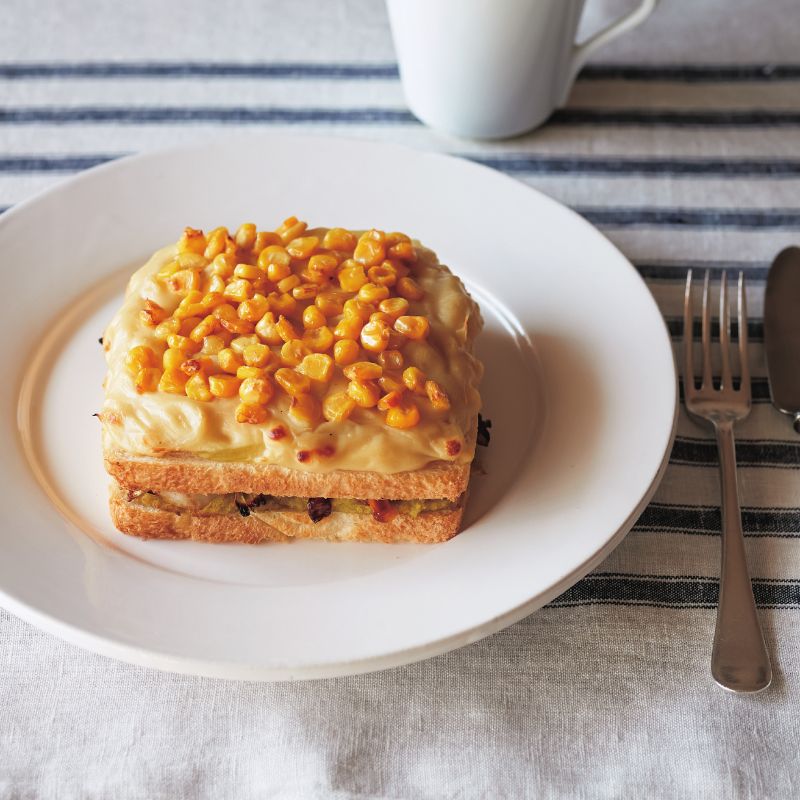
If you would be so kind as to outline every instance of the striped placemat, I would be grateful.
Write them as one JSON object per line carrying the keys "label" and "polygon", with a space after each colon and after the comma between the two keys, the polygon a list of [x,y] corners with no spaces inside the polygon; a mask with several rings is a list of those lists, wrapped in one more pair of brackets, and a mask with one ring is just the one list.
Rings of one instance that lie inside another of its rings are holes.
{"label": "striped placemat", "polygon": [[385,674],[294,686],[245,686],[148,672],[75,650],[0,612],[0,768],[0,796],[251,796],[422,797],[621,796],[636,788],[641,796],[789,796],[797,789],[798,681],[800,582],[800,440],[770,404],[763,352],[763,297],[767,265],[778,250],[800,240],[800,64],[598,64],[583,70],[569,104],[538,132],[508,142],[480,144],[449,139],[422,127],[405,108],[394,62],[351,63],[194,60],[48,60],[40,49],[34,60],[0,62],[0,207],[7,208],[63,178],[126,153],[205,139],[246,127],[345,134],[455,153],[505,172],[572,206],[604,232],[632,260],[659,303],[676,346],[680,339],[682,290],[687,269],[744,270],[748,282],[754,411],[737,429],[743,521],[754,587],[776,668],[775,687],[762,699],[731,698],[712,686],[708,670],[719,565],[718,459],[712,435],[682,414],[665,481],[623,544],[595,571],[540,612],[499,635],[458,652]]}

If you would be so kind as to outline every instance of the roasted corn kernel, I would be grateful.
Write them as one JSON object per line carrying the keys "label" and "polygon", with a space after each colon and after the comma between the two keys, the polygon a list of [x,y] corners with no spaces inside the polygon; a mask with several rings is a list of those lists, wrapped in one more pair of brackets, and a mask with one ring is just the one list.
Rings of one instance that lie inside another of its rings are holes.
{"label": "roasted corn kernel", "polygon": [[426,378],[423,372],[417,367],[412,366],[405,369],[402,374],[402,378],[403,382],[408,389],[416,394],[426,395],[425,384]]}
{"label": "roasted corn kernel", "polygon": [[145,345],[139,345],[130,349],[126,357],[126,367],[131,374],[135,376],[143,368],[157,367],[159,364],[159,359],[156,353],[149,347]]}
{"label": "roasted corn kernel", "polygon": [[297,301],[289,294],[283,294],[279,292],[271,292],[268,296],[270,310],[280,315],[291,316],[297,311]]}
{"label": "roasted corn kernel", "polygon": [[196,325],[193,328],[189,334],[189,338],[196,342],[202,342],[205,338],[210,336],[216,332],[220,327],[219,320],[210,313]]}
{"label": "roasted corn kernel", "polygon": [[355,318],[365,322],[369,320],[371,314],[375,312],[375,306],[369,303],[366,303],[356,298],[350,298],[343,304],[343,312],[345,317]]}
{"label": "roasted corn kernel", "polygon": [[389,341],[390,329],[387,324],[379,320],[365,324],[360,333],[360,342],[363,347],[371,352],[381,352],[388,348]]}
{"label": "roasted corn kernel", "polygon": [[165,369],[159,381],[158,388],[159,391],[176,394],[185,394],[185,386],[188,380],[188,376],[178,368]]}
{"label": "roasted corn kernel", "polygon": [[252,334],[237,337],[231,340],[229,347],[235,352],[240,355],[242,355],[244,351],[248,346],[253,345],[260,344],[259,336]]}
{"label": "roasted corn kernel", "polygon": [[169,348],[176,349],[189,354],[197,353],[201,348],[201,344],[192,340],[188,337],[177,334],[174,334],[168,337],[167,342]]}
{"label": "roasted corn kernel", "polygon": [[394,286],[398,278],[397,272],[390,262],[384,261],[382,265],[370,267],[368,271],[369,280],[374,284],[379,286],[388,287]]}
{"label": "roasted corn kernel", "polygon": [[418,340],[427,337],[429,332],[429,323],[427,317],[415,315],[416,316],[402,316],[398,317],[394,324],[394,329],[409,339]]}
{"label": "roasted corn kernel", "polygon": [[218,255],[224,252],[226,245],[226,241],[228,237],[228,230],[224,227],[219,227],[209,232],[207,236],[207,244],[203,254],[207,259],[212,260]]}
{"label": "roasted corn kernel", "polygon": [[331,349],[335,341],[333,332],[325,325],[320,327],[306,331],[302,337],[302,341],[312,352],[323,353]]}
{"label": "roasted corn kernel", "polygon": [[311,300],[315,298],[318,292],[319,288],[316,284],[310,283],[303,283],[292,288],[292,295],[295,299],[300,301]]}
{"label": "roasted corn kernel", "polygon": [[300,336],[292,322],[285,316],[281,315],[276,324],[276,330],[283,341],[287,342],[294,339],[299,339]]}
{"label": "roasted corn kernel", "polygon": [[202,372],[198,372],[188,379],[185,385],[185,394],[191,399],[203,402],[207,402],[213,400],[214,396],[210,391],[208,379]]}
{"label": "roasted corn kernel", "polygon": [[269,412],[263,405],[251,405],[244,403],[240,403],[237,407],[235,413],[235,418],[237,422],[247,424],[260,424],[266,422],[269,418]]}
{"label": "roasted corn kernel", "polygon": [[232,277],[237,263],[234,257],[225,253],[221,253],[214,257],[211,267],[211,273],[224,279],[228,279]]}
{"label": "roasted corn kernel", "polygon": [[256,332],[263,341],[271,345],[277,345],[282,343],[283,341],[277,329],[277,321],[273,312],[270,311],[264,314],[261,320],[256,324],[255,328]]}
{"label": "roasted corn kernel", "polygon": [[396,406],[389,407],[386,413],[385,421],[388,426],[399,429],[406,429],[414,427],[419,423],[420,419],[419,409],[412,399],[407,397],[403,397],[401,403]]}
{"label": "roasted corn kernel", "polygon": [[319,293],[315,299],[315,305],[320,311],[328,317],[334,316],[342,313],[344,303],[347,297],[346,294],[334,290],[330,291],[327,290]]}
{"label": "roasted corn kernel", "polygon": [[267,377],[261,377],[259,378],[245,378],[242,382],[239,389],[239,396],[244,403],[250,405],[263,405],[269,402],[275,392],[272,384]]}
{"label": "roasted corn kernel", "polygon": [[228,282],[223,295],[225,299],[240,303],[254,296],[254,287],[250,281],[239,278],[234,278]]}
{"label": "roasted corn kernel", "polygon": [[382,375],[383,371],[380,365],[372,362],[364,361],[359,361],[343,368],[343,374],[350,380],[378,380]]}
{"label": "roasted corn kernel", "polygon": [[306,222],[299,221],[296,217],[292,216],[283,221],[283,223],[276,230],[276,232],[284,243],[290,242],[301,235],[306,230],[307,226]]}
{"label": "roasted corn kernel", "polygon": [[424,296],[424,292],[413,278],[407,276],[399,279],[396,285],[396,291],[398,295],[410,301],[416,301],[421,300]]}
{"label": "roasted corn kernel", "polygon": [[345,421],[356,407],[356,403],[345,391],[338,391],[327,395],[323,400],[322,407],[323,415],[328,421],[335,422]]}
{"label": "roasted corn kernel", "polygon": [[348,384],[347,389],[347,393],[355,402],[358,406],[367,408],[376,406],[381,396],[381,392],[379,386],[375,383],[371,381],[351,380]]}
{"label": "roasted corn kernel", "polygon": [[302,321],[305,329],[310,330],[326,325],[326,317],[322,311],[315,305],[310,305],[304,309],[302,316]]}
{"label": "roasted corn kernel", "polygon": [[181,320],[175,317],[170,317],[155,327],[154,336],[161,341],[166,341],[169,336],[179,332],[181,323]]}
{"label": "roasted corn kernel", "polygon": [[280,352],[280,359],[283,366],[295,367],[311,352],[301,340],[297,339],[293,339],[284,343]]}
{"label": "roasted corn kernel", "polygon": [[166,282],[170,290],[176,293],[182,293],[200,290],[202,286],[202,271],[199,269],[179,269],[168,278]]}
{"label": "roasted corn kernel", "polygon": [[402,353],[398,350],[386,350],[378,355],[377,360],[383,369],[392,370],[399,370],[403,368],[404,364],[404,358]]}
{"label": "roasted corn kernel", "polygon": [[209,355],[216,355],[223,349],[226,347],[226,343],[222,336],[214,334],[204,337],[201,353]]}
{"label": "roasted corn kernel", "polygon": [[311,389],[311,384],[310,380],[307,376],[300,374],[294,370],[289,368],[281,368],[275,372],[275,380],[282,389],[292,397],[296,397],[302,394],[308,393]]}
{"label": "roasted corn kernel", "polygon": [[259,378],[263,377],[267,374],[266,370],[258,367],[248,366],[242,366],[237,369],[236,378],[240,380],[244,380],[248,378]]}
{"label": "roasted corn kernel", "polygon": [[242,354],[243,359],[246,365],[254,367],[265,367],[269,364],[273,357],[272,352],[268,346],[260,343],[251,343],[243,349]]}
{"label": "roasted corn kernel", "polygon": [[251,250],[255,242],[257,231],[256,225],[252,223],[243,223],[237,230],[234,238],[237,246],[243,250]]}
{"label": "roasted corn kernel", "polygon": [[399,259],[409,263],[413,263],[417,261],[417,253],[414,245],[409,242],[398,242],[398,243],[389,247],[387,254],[392,258]]}
{"label": "roasted corn kernel", "polygon": [[328,278],[335,274],[339,265],[338,259],[333,255],[329,253],[324,253],[311,256],[308,262],[307,269],[308,273],[312,275],[318,275],[325,278]]}
{"label": "roasted corn kernel", "polygon": [[144,367],[136,373],[134,382],[137,393],[154,392],[158,389],[161,374],[161,370],[156,367]]}
{"label": "roasted corn kernel", "polygon": [[376,304],[389,297],[390,293],[388,286],[384,285],[379,285],[368,282],[361,286],[358,292],[358,299],[365,303],[369,303]]}
{"label": "roasted corn kernel", "polygon": [[221,369],[230,374],[235,375],[239,367],[243,366],[243,362],[240,356],[232,348],[223,348],[217,355],[217,360]]}
{"label": "roasted corn kernel", "polygon": [[309,258],[316,250],[319,246],[319,238],[315,236],[309,236],[292,239],[287,245],[286,249],[290,256],[295,259],[304,260]]}
{"label": "roasted corn kernel", "polygon": [[218,275],[212,275],[205,286],[205,290],[209,293],[215,293],[221,296],[225,290],[226,284],[224,279]]}
{"label": "roasted corn kernel", "polygon": [[183,234],[177,244],[179,253],[191,253],[202,254],[207,246],[206,238],[202,230],[186,227]]}
{"label": "roasted corn kernel", "polygon": [[234,278],[245,279],[251,281],[264,277],[266,273],[257,266],[245,263],[238,263],[235,268],[233,276]]}
{"label": "roasted corn kernel", "polygon": [[440,384],[433,380],[427,380],[424,385],[425,391],[434,409],[439,410],[449,410],[451,406],[449,398],[447,394]]}
{"label": "roasted corn kernel", "polygon": [[361,349],[357,342],[351,339],[343,339],[336,342],[333,349],[334,355],[334,359],[337,365],[343,366],[354,363],[359,357]]}
{"label": "roasted corn kernel", "polygon": [[329,355],[322,353],[312,353],[305,356],[297,366],[297,372],[306,376],[312,380],[323,382],[327,382],[332,379],[334,370],[334,364],[333,360]]}
{"label": "roasted corn kernel", "polygon": [[379,401],[377,405],[378,409],[385,412],[391,408],[396,408],[400,406],[405,402],[404,397],[405,392],[396,390],[384,395]]}
{"label": "roasted corn kernel", "polygon": [[401,376],[396,373],[389,373],[385,371],[383,375],[378,382],[382,390],[387,393],[396,392],[404,392],[407,388],[403,382]]}
{"label": "roasted corn kernel", "polygon": [[220,322],[223,328],[231,333],[242,335],[251,334],[254,330],[254,326],[252,322],[240,319],[235,308],[227,303],[214,308],[213,314]]}
{"label": "roasted corn kernel", "polygon": [[361,319],[353,317],[344,317],[335,327],[333,332],[335,339],[347,339],[358,340],[364,323]]}
{"label": "roasted corn kernel", "polygon": [[162,357],[162,364],[164,369],[179,369],[181,365],[186,358],[186,354],[181,350],[174,348],[168,348],[164,353]]}
{"label": "roasted corn kernel", "polygon": [[323,247],[328,250],[336,250],[352,252],[355,248],[357,243],[357,238],[353,233],[348,230],[341,228],[331,228],[326,233],[323,239]]}
{"label": "roasted corn kernel", "polygon": [[255,294],[253,297],[240,303],[237,309],[238,316],[242,319],[252,322],[258,322],[269,309],[269,302],[265,296],[261,294]]}
{"label": "roasted corn kernel", "polygon": [[253,253],[257,255],[261,253],[267,246],[274,245],[281,245],[281,238],[275,233],[271,231],[258,231],[252,249]]}
{"label": "roasted corn kernel", "polygon": [[385,234],[377,230],[373,229],[362,234],[357,243],[353,256],[354,260],[368,267],[380,264],[385,258]]}
{"label": "roasted corn kernel", "polygon": [[211,394],[216,397],[227,398],[237,396],[241,382],[239,378],[232,375],[225,374],[209,375],[209,387]]}
{"label": "roasted corn kernel", "polygon": [[146,326],[154,327],[165,320],[168,316],[167,311],[154,301],[146,299],[143,307],[140,313],[140,319]]}
{"label": "roasted corn kernel", "polygon": [[[343,266],[339,271],[337,276],[341,289],[346,292],[358,292],[362,286],[368,283],[368,278],[362,265],[353,263],[351,266]],[[351,262],[345,262],[346,265]]]}

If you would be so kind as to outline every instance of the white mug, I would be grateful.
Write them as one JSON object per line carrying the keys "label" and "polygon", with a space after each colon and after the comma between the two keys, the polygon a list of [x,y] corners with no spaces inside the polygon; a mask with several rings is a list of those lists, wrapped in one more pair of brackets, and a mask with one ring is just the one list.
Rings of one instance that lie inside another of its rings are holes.
{"label": "white mug", "polygon": [[594,50],[641,23],[653,12],[658,0],[640,0],[637,8],[579,45],[574,41],[585,0],[387,0],[388,9],[404,92],[411,111],[426,124],[455,135],[473,138],[504,138],[520,134],[542,124],[556,108],[564,104],[577,73]]}

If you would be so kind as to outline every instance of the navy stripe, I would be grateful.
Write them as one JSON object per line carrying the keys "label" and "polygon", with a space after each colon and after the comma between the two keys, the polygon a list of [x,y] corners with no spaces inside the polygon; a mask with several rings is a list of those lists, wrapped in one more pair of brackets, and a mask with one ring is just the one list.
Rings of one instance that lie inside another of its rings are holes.
{"label": "navy stripe", "polygon": [[[570,174],[603,175],[646,175],[739,177],[743,176],[800,177],[800,160],[629,159],[521,156],[486,156],[463,154],[462,157],[509,174],[532,174],[547,175]],[[45,156],[33,154],[0,157],[0,172],[39,172],[81,170],[112,159],[122,155],[94,154],[78,156]]]}
{"label": "navy stripe", "polygon": [[[721,518],[719,506],[681,506],[668,504],[650,503],[642,514],[634,526],[634,530],[645,532],[673,532],[697,535],[719,535],[721,527]],[[741,508],[741,514],[744,536],[751,537],[795,538],[800,536],[800,508]]]}
{"label": "navy stripe", "polygon": [[[755,403],[766,403],[771,402],[768,379],[766,378],[751,378],[751,400]],[[680,400],[683,401],[684,395],[682,377],[679,380],[679,390]]]}
{"label": "navy stripe", "polygon": [[193,123],[234,123],[238,124],[271,123],[291,124],[322,123],[363,124],[369,123],[421,124],[408,110],[370,107],[345,109],[324,108],[254,107],[187,107],[173,106],[146,107],[78,106],[74,107],[12,107],[0,108],[0,123],[11,124],[79,124],[102,123],[132,124]]}
{"label": "navy stripe", "polygon": [[[800,442],[767,440],[747,440],[739,439],[736,443],[737,464],[741,467],[761,467],[797,469],[800,465]],[[679,436],[675,440],[670,457],[670,464],[697,466],[718,466],[717,444],[714,440]]]}
{"label": "navy stripe", "polygon": [[[764,403],[771,402],[768,379],[766,378],[751,378],[751,398],[754,403]],[[681,401],[683,401],[684,394],[682,377],[679,381],[679,392]]]}
{"label": "navy stripe", "polygon": [[[762,319],[748,319],[747,328],[748,340],[752,342],[763,342],[764,338],[764,324]],[[672,338],[682,338],[683,334],[683,317],[665,317],[665,322]],[[699,340],[701,335],[702,323],[700,319],[695,318],[693,322],[693,334],[694,338]],[[719,339],[719,323],[718,319],[712,320],[711,329],[712,338]],[[733,329],[735,334],[736,327],[734,322]]]}
{"label": "navy stripe", "polygon": [[[7,124],[79,124],[102,123],[134,124],[193,123],[266,124],[272,123],[289,124],[329,123],[350,124],[421,124],[407,109],[367,107],[343,109],[321,108],[260,107],[192,107],[170,106],[146,107],[78,106],[74,107],[7,107],[0,110],[0,122]],[[782,126],[800,126],[800,112],[763,110],[749,111],[706,111],[563,109],[552,114],[551,123],[564,125],[669,126],[739,127]]]}
{"label": "navy stripe", "polygon": [[765,282],[770,263],[762,261],[724,261],[697,260],[695,261],[667,262],[635,262],[635,266],[640,275],[647,280],[661,280],[685,283],[687,270],[689,269],[701,272],[707,269],[711,271],[712,278],[718,278],[722,270],[729,271],[729,278],[736,277],[734,273],[743,272],[747,281],[751,284]]}
{"label": "navy stripe", "polygon": [[465,155],[471,160],[507,173],[534,175],[557,175],[561,174],[618,176],[627,175],[660,176],[680,177],[685,176],[743,177],[800,177],[800,160],[782,159],[685,159],[663,158],[613,158],[549,157],[525,155],[497,156]]}
{"label": "navy stripe", "polygon": [[719,82],[758,82],[800,80],[800,64],[685,65],[654,65],[650,66],[615,64],[595,65],[586,66],[579,75],[581,79],[594,80],[666,81],[692,83]]}
{"label": "navy stripe", "polygon": [[216,78],[303,79],[336,79],[341,80],[398,79],[398,69],[395,63],[362,64],[266,62],[258,63],[212,62],[87,62],[65,63],[33,63],[0,63],[0,78],[10,79],[51,78]]}
{"label": "navy stripe", "polygon": [[102,164],[120,157],[120,155],[107,155],[91,154],[93,155],[69,156],[50,156],[32,155],[0,156],[0,172],[9,173],[54,172],[70,172],[84,170]]}
{"label": "navy stripe", "polygon": [[[635,576],[594,574],[581,580],[549,605],[554,607],[604,603],[674,607],[716,608],[719,596],[719,583],[717,579],[704,577],[681,577]],[[756,602],[760,607],[785,608],[800,608],[800,581],[788,580],[766,580],[754,579],[752,583]]]}
{"label": "navy stripe", "polygon": [[640,126],[707,127],[792,127],[800,125],[800,112],[764,109],[748,110],[688,110],[636,109],[631,110],[567,108],[557,110],[550,118],[550,123],[576,126],[591,125]]}
{"label": "navy stripe", "polygon": [[[393,63],[224,62],[146,62],[17,62],[0,64],[0,78],[10,79],[51,78],[108,78],[131,77],[137,78],[160,77],[188,78],[193,77],[227,77],[301,79],[396,79],[398,75],[397,65]],[[699,82],[756,82],[800,80],[800,65],[785,64],[713,65],[657,65],[649,66],[618,64],[586,66],[580,74],[580,79],[589,81],[606,80],[663,81],[694,83]]]}
{"label": "navy stripe", "polygon": [[629,208],[625,207],[613,208],[575,208],[575,210],[595,225],[611,227],[627,227],[636,226],[685,228],[689,227],[710,228],[759,229],[780,229],[800,227],[800,211],[789,209],[755,209],[745,210],[702,208],[693,209],[685,208]]}

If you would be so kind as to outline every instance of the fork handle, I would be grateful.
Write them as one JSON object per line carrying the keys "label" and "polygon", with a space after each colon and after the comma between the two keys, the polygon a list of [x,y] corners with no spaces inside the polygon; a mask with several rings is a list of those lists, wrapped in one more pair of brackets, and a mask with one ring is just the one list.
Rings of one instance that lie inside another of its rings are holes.
{"label": "fork handle", "polygon": [[719,456],[722,505],[720,592],[712,654],[712,674],[715,681],[724,688],[738,692],[756,692],[764,689],[770,684],[772,675],[770,662],[758,616],[747,566],[741,523],[736,470],[735,447],[732,422],[722,421],[715,425]]}

